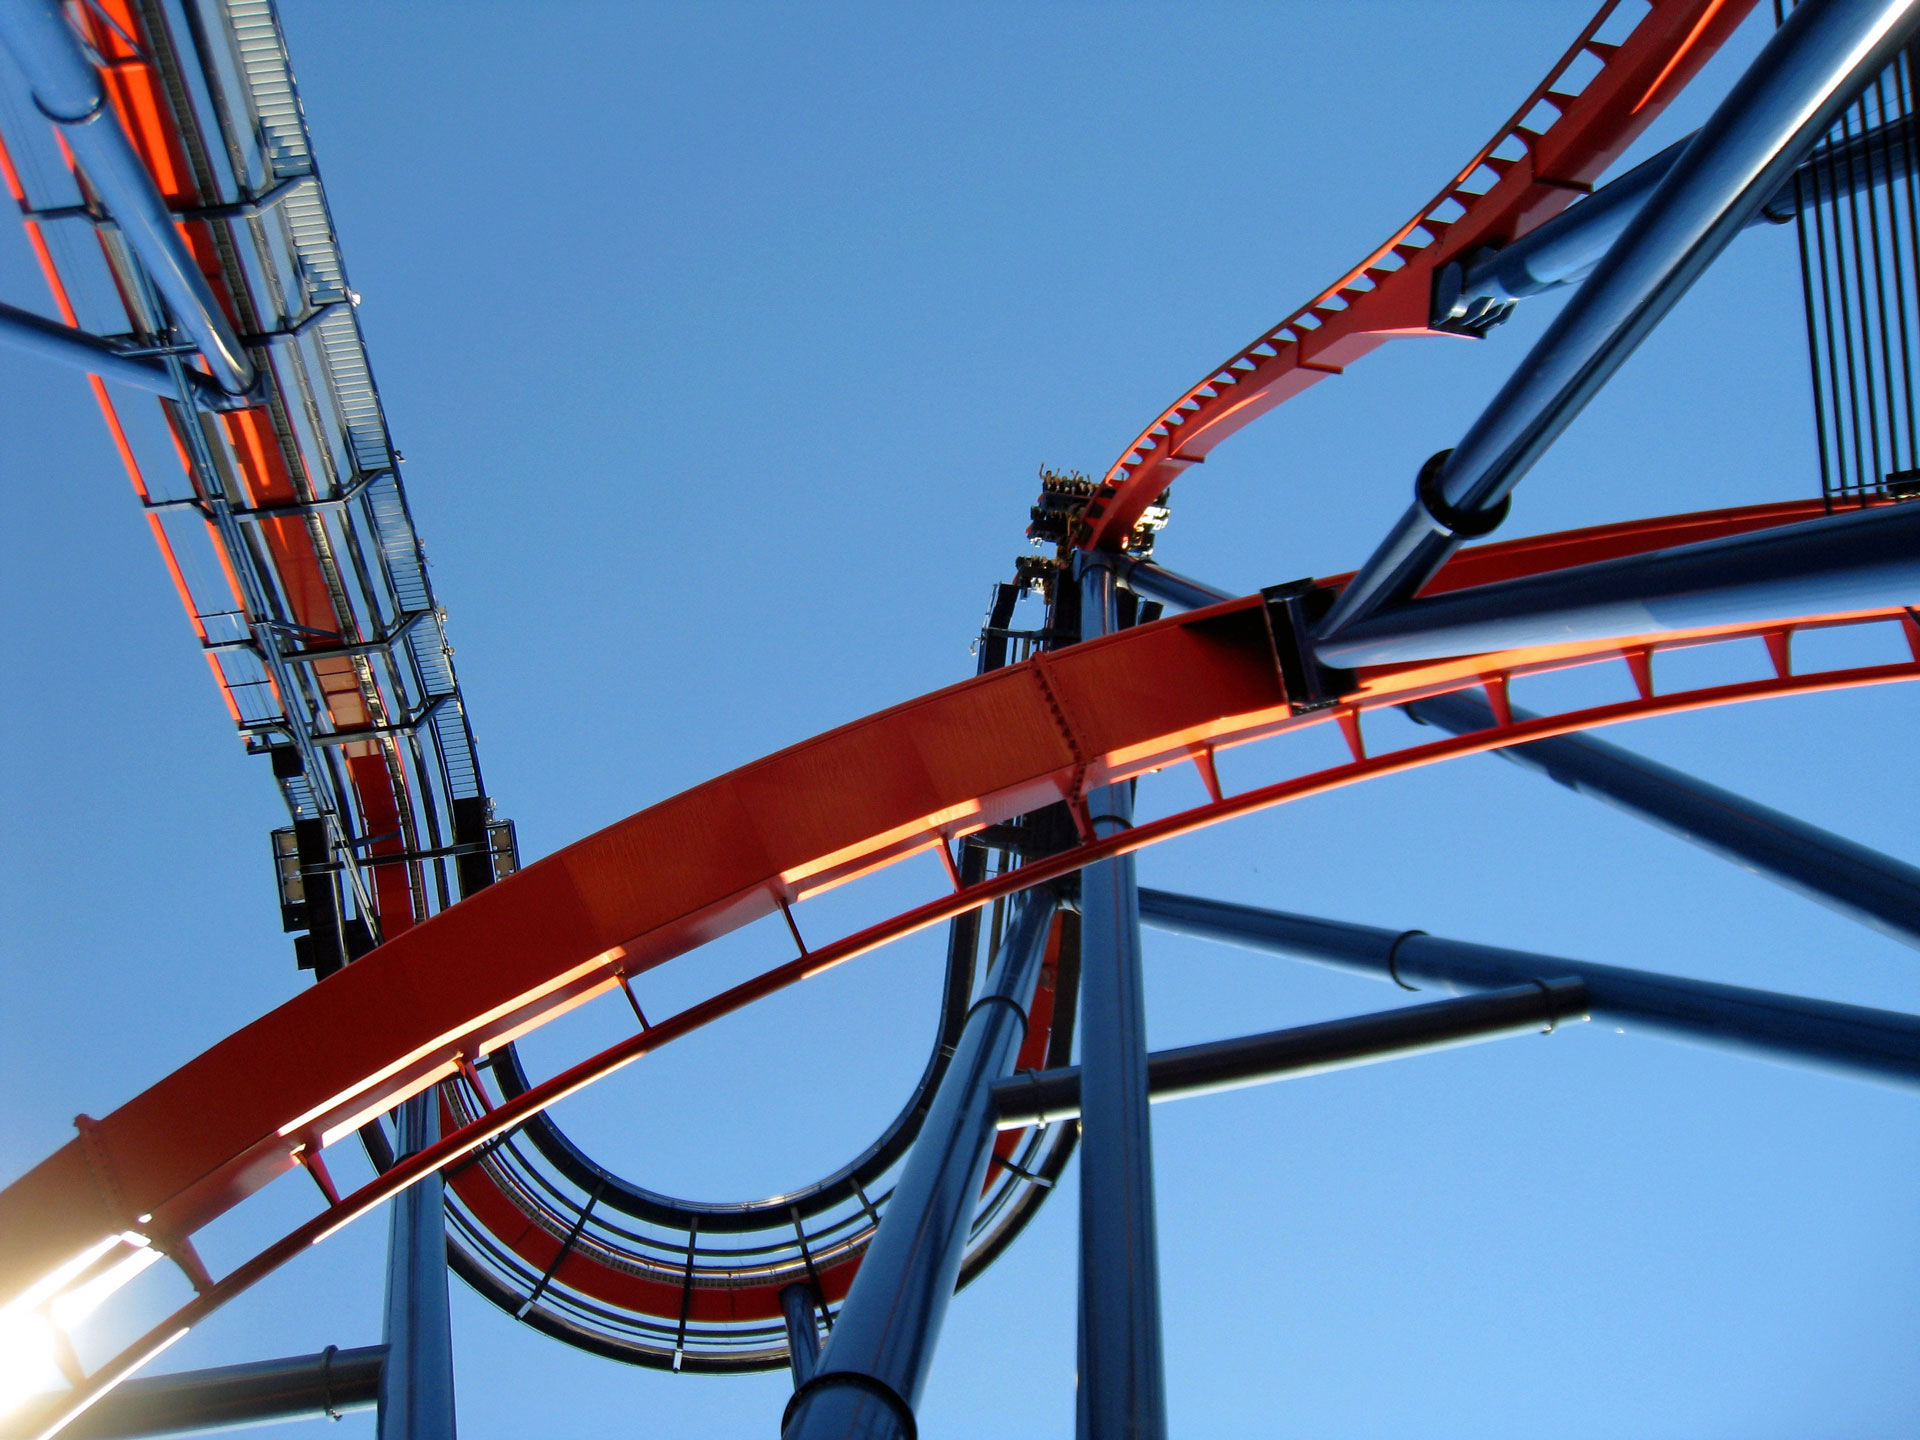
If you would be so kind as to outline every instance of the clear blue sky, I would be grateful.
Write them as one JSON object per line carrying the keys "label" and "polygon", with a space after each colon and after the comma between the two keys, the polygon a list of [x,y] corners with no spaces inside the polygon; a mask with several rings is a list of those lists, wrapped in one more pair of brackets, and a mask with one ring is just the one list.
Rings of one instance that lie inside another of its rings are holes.
{"label": "clear blue sky", "polygon": [[[284,21],[374,362],[449,622],[491,789],[532,857],[754,756],[965,675],[989,584],[1011,573],[1039,463],[1097,470],[1189,381],[1342,272],[1421,204],[1522,98],[1587,17],[1589,3],[873,7],[403,6],[287,0]],[[1920,1097],[1591,1027],[1155,1110],[1171,1422],[1181,1435],[1869,1438],[1910,1434],[1920,1407]],[[242,758],[82,383],[0,353],[6,408],[0,791],[0,1179],[303,984],[277,922],[265,834],[281,817],[264,766]],[[1148,853],[1146,882],[1362,921],[1904,1009],[1920,1008],[1920,956],[1491,757],[1304,803]],[[561,1116],[642,1182],[706,1199],[768,1192],[833,1167],[890,1112],[923,1059],[937,977],[935,938],[844,969],[625,1073]],[[1814,493],[1817,487],[1791,232],[1744,236],[1524,485],[1509,534]],[[1162,557],[1233,589],[1350,568],[1403,506],[1419,462],[1455,439],[1551,312],[1540,304],[1485,342],[1403,342],[1282,409],[1180,483]],[[1916,694],[1900,687],[1638,724],[1612,737],[1908,859],[1919,859],[1910,740]],[[459,1404],[468,1437],[775,1434],[787,1378],[677,1378],[582,1357],[523,1329],[455,1286]],[[1062,1438],[1072,1429],[1074,1202],[1066,1193],[951,1311],[921,1433]],[[1151,1042],[1171,1045],[1393,1004],[1390,990],[1285,962],[1149,934]],[[382,1223],[354,1227],[196,1331],[165,1363],[212,1364],[377,1338]],[[657,977],[667,1008],[785,953],[757,932]],[[0,226],[0,298],[39,305],[43,292],[16,229]],[[1657,145],[1695,125],[1733,70],[1718,62],[1651,137]],[[248,1218],[209,1238],[216,1267],[249,1252],[272,1218]],[[580,1053],[586,1022],[530,1046],[536,1066]],[[1230,758],[1230,784],[1281,761]],[[1759,43],[1759,17],[1727,53],[1735,65]]]}

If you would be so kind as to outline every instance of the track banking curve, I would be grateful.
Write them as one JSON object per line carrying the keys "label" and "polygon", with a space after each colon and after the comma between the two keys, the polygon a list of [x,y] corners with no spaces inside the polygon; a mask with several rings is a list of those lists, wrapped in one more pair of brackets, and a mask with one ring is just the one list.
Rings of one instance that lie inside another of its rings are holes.
{"label": "track banking curve", "polygon": [[1696,74],[1752,9],[1753,0],[1658,0],[1622,35],[1623,5],[1608,0],[1518,110],[1418,213],[1326,289],[1214,368],[1156,417],[1106,471],[1072,537],[1081,548],[1119,550],[1145,512],[1187,468],[1204,462],[1216,445],[1273,408],[1350,365],[1393,338],[1443,335],[1431,323],[1435,282],[1446,267],[1525,236],[1581,198]]}
{"label": "track banking curve", "polygon": [[[1370,671],[1338,708],[1299,715],[1289,703],[1258,597],[1248,597],[1029,660],[860,720],[656,805],[428,918],[406,889],[403,869],[377,869],[381,947],[228,1039],[111,1114],[0,1195],[0,1304],[112,1258],[136,1235],[194,1272],[193,1232],[411,1093],[470,1073],[472,1063],[550,1018],[620,988],[622,979],[829,888],[1055,801],[1074,806],[1092,786],[1194,762],[1214,793],[1210,805],[940,896],[888,923],[814,949],[484,1113],[465,1117],[442,1144],[339,1202],[266,1255],[221,1280],[206,1275],[187,1320],[424,1173],[453,1164],[574,1089],[776,988],[1099,858],[1312,792],[1528,738],[1679,708],[1920,676],[1919,663],[1796,676],[1786,667],[1746,685],[1663,697],[1645,682],[1638,701],[1379,757],[1365,753],[1364,711],[1471,685],[1501,696],[1511,676],[1570,665],[1626,661],[1639,682],[1656,651],[1851,623],[1912,625],[1901,613],[1782,617],[1763,630],[1692,632]],[[1531,230],[1577,198],[1679,90],[1752,6],[1739,0],[1660,0],[1624,39],[1598,40],[1618,6],[1609,2],[1525,106],[1422,213],[1328,291],[1230,360],[1163,413],[1110,471],[1077,541],[1114,546],[1177,474],[1242,425],[1396,335],[1427,334],[1431,283],[1442,265]],[[1818,503],[1755,507],[1481,547],[1458,555],[1428,593],[1820,516]],[[536,1268],[553,1266],[580,1291],[654,1315],[685,1310],[680,1287],[567,1254],[474,1165],[452,1182],[497,1237]],[[1353,763],[1243,796],[1219,794],[1211,753],[1330,721],[1348,735]],[[265,508],[297,493],[269,408],[222,417],[237,450],[257,457],[248,498]],[[262,534],[318,628],[341,629],[303,522],[266,520]],[[384,739],[368,739],[350,767],[371,821],[390,803],[397,827],[407,781]],[[158,97],[128,88],[113,101],[155,168],[185,166]],[[778,1315],[775,1285],[700,1291],[696,1313],[719,1319]],[[350,665],[334,721],[343,732],[381,725]],[[821,1266],[827,1298],[845,1293],[858,1252]],[[1583,55],[1599,66],[1574,93],[1553,88]],[[114,72],[136,88],[141,68],[131,58]],[[168,197],[187,210],[197,197],[176,183]],[[97,1391],[118,1377],[110,1364],[89,1380]],[[210,273],[222,263],[200,236]]]}
{"label": "track banking curve", "polygon": [[[1478,685],[1502,715],[1509,680],[1544,670],[1624,660],[1639,681],[1660,651],[1842,625],[1895,625],[1920,643],[1920,629],[1902,609],[1774,620],[1762,625],[1579,644],[1362,672],[1359,689],[1336,709],[1296,713],[1288,703],[1259,597],[1247,597],[1044,655],[869,717],[688,791],[558,852],[400,937],[235,1034],[82,1133],[0,1195],[0,1300],[109,1262],[137,1237],[193,1268],[192,1232],[401,1099],[451,1077],[496,1046],[727,930],[973,830],[1098,785],[1189,762],[1211,776],[1213,751],[1334,721],[1349,738],[1352,762],[1211,802],[932,899],[892,920],[821,946],[664,1021],[487,1113],[321,1214],[279,1246],[220,1281],[199,1275],[202,1296],[170,1324],[177,1328],[428,1171],[453,1163],[584,1084],[764,995],[1005,895],[1103,859],[1283,802],[1442,760],[1619,720],[1792,693],[1920,678],[1920,660],[1804,675],[1783,664],[1750,682],[1661,695],[1647,682],[1636,701],[1534,719],[1390,753],[1368,754],[1361,723],[1365,711]],[[1817,501],[1632,524],[1463,551],[1461,581],[1489,581],[1768,526],[1823,523]],[[752,1315],[778,1296],[747,1287],[704,1295],[702,1304]],[[111,1384],[111,1365],[89,1383]]]}

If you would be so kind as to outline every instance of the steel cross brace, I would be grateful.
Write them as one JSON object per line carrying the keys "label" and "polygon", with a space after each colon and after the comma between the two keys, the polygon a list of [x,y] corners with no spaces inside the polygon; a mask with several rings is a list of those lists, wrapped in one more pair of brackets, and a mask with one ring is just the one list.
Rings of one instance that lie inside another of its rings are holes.
{"label": "steel cross brace", "polygon": [[1325,647],[1354,623],[1416,594],[1462,543],[1499,527],[1517,482],[1755,214],[1777,193],[1850,101],[1854,86],[1882,70],[1912,28],[1916,0],[1803,0],[1653,189],[1585,282],[1456,446],[1433,457],[1421,471],[1414,502],[1342,593],[1316,630],[1326,664]]}
{"label": "steel cross brace", "polygon": [[1591,1013],[1628,1025],[1773,1061],[1812,1066],[1862,1078],[1920,1086],[1920,1017],[1880,1010],[1433,937],[1419,930],[1397,931],[1143,888],[1140,895],[1143,922],[1162,929],[1311,961],[1415,988],[1430,986],[1447,992],[1493,990],[1560,977],[1582,983]]}
{"label": "steel cross brace", "polygon": [[[1570,735],[1512,746],[1494,753],[1571,789],[1603,800],[1908,945],[1920,949],[1920,869],[1592,736]],[[1405,707],[1414,718],[1460,735],[1485,729],[1495,722],[1490,706],[1470,694],[1458,693],[1418,701]],[[1514,721],[1534,718],[1513,706]]]}

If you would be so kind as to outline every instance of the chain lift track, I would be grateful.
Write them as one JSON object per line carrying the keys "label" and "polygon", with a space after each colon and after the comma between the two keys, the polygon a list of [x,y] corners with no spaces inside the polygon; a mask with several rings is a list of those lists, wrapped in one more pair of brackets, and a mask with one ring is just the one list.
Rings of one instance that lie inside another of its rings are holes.
{"label": "chain lift track", "polygon": [[[1181,396],[1097,482],[1052,477],[1035,528],[1062,551],[996,591],[974,678],[833,731],[683,793],[522,869],[509,824],[495,818],[372,375],[277,22],[268,0],[91,0],[70,12],[94,53],[99,87],[219,314],[238,342],[231,374],[195,368],[212,351],[73,147],[59,143],[47,101],[0,110],[0,164],[63,323],[29,316],[15,328],[162,398],[133,407],[95,375],[89,381],[245,748],[267,757],[293,820],[272,842],[285,921],[317,983],[98,1121],[0,1195],[0,1305],[30,1304],[163,1254],[193,1279],[196,1298],[76,1385],[40,1422],[49,1435],[201,1317],[343,1225],[431,1174],[446,1177],[450,1263],[480,1292],[533,1327],[598,1355],[679,1370],[756,1370],[789,1364],[795,1286],[832,1322],[868,1252],[981,994],[981,963],[1017,925],[1018,897],[1195,829],[1383,775],[1651,715],[1920,678],[1920,632],[1900,551],[1920,514],[1863,485],[1858,515],[1832,518],[1822,500],[1753,506],[1482,545],[1455,553],[1410,610],[1647,573],[1674,552],[1725,571],[1716,608],[1637,628],[1582,621],[1559,635],[1331,668],[1313,653],[1310,628],[1350,576],[1284,586],[1170,615],[1124,594],[1120,629],[1082,641],[1070,552],[1144,554],[1172,479],[1244,424],[1398,335],[1485,335],[1513,302],[1455,303],[1490,256],[1566,228],[1600,178],[1742,21],[1752,0],[1608,0],[1535,92],[1433,200],[1357,267]],[[893,1123],[860,1155],[800,1192],[727,1204],[681,1201],[614,1174],[582,1151],[544,1112],[588,1083],[779,989],[940,923],[949,926],[946,983],[930,1061]],[[1004,1250],[1043,1201],[1079,1139],[1072,1115],[1001,1130],[963,1248],[962,1284]],[[652,968],[756,919],[783,915],[798,954],[675,1015],[648,1017],[634,982]],[[218,1279],[197,1258],[193,1234],[296,1167],[317,1180],[323,1208],[276,1244]],[[1073,1055],[1080,919],[1067,908],[1049,922],[1014,1069],[1059,1070]],[[941,860],[948,889],[859,932],[808,944],[807,898],[928,853]],[[588,1002],[632,1011],[631,1037],[546,1079],[527,1074],[513,1040]],[[1215,756],[1331,724],[1346,741],[1346,762],[1236,794],[1222,787]],[[1101,834],[1088,806],[1106,788],[1192,764],[1208,802]],[[1367,716],[1466,691],[1484,695],[1492,725],[1379,751]],[[1532,676],[1586,666],[1624,666],[1631,699],[1544,715],[1516,710],[1509,689]],[[1832,628],[1886,633],[1901,658],[1840,669],[1796,668],[1792,637]],[[1659,656],[1708,645],[1751,657],[1751,679],[1691,689],[1656,684]],[[385,1116],[416,1095],[437,1095],[440,1138],[398,1159]],[[378,1176],[344,1195],[328,1180],[324,1150],[349,1136],[366,1144]],[[1770,545],[1800,585],[1758,599],[1746,556]],[[1013,630],[1015,601],[1034,588],[1049,602],[1043,631]],[[1829,604],[1830,553],[1873,578]]]}

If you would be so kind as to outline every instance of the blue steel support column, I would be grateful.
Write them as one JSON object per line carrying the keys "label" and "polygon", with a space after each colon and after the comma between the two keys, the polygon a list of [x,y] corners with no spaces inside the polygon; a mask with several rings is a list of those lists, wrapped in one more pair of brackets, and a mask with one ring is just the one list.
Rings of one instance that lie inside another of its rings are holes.
{"label": "blue steel support column", "polygon": [[[1078,1432],[1082,1440],[1162,1440],[1166,1428],[1150,1127],[1144,997],[1135,860],[1127,855],[1088,866],[1080,874],[1081,974],[1078,1024],[1081,1058],[1080,1232]],[[1079,558],[1082,639],[1094,639],[1117,629],[1117,581],[1104,556],[1083,554]],[[1124,783],[1100,788],[1086,797],[1095,834],[1104,837],[1132,826],[1132,787]]]}
{"label": "blue steel support column", "polygon": [[972,1219],[997,1129],[992,1083],[1009,1074],[1020,1049],[1057,899],[1042,886],[1023,897],[1000,947],[981,998],[975,1003],[882,1219],[811,1378],[803,1382],[790,1401],[781,1425],[785,1440],[915,1440],[914,1408],[923,1389],[947,1306],[953,1296]]}
{"label": "blue steel support column", "polygon": [[[1589,736],[1569,735],[1507,747],[1496,753],[1578,792],[1599,798],[1910,946],[1920,949],[1920,869],[1656,762]],[[1454,694],[1418,701],[1405,708],[1418,720],[1461,735],[1493,725],[1490,707],[1468,694]],[[1532,717],[1515,707],[1515,720]]]}
{"label": "blue steel support column", "polygon": [[1426,984],[1448,992],[1489,990],[1562,977],[1583,983],[1592,1015],[1642,1029],[1771,1061],[1808,1065],[1846,1075],[1912,1086],[1920,1082],[1920,1017],[1861,1007],[1437,938],[1418,931],[1396,931],[1145,889],[1141,892],[1142,919],[1157,928],[1308,960],[1416,988]]}
{"label": "blue steel support column", "polygon": [[192,337],[221,389],[236,396],[252,389],[255,368],[175,226],[175,220],[108,103],[95,70],[65,18],[59,0],[0,0],[0,38],[29,82],[37,109],[58,128],[87,178],[166,303],[174,321]]}
{"label": "blue steel support column", "polygon": [[[454,1440],[456,1432],[448,1284],[443,1181],[437,1173],[418,1182],[397,1196],[392,1202],[385,1307],[386,1360],[379,1394],[377,1428],[378,1440]],[[432,1089],[401,1106],[397,1154],[401,1159],[439,1139],[438,1093]]]}
{"label": "blue steel support column", "polygon": [[1341,594],[1316,632],[1323,641],[1380,608],[1413,597],[1461,543],[1498,526],[1513,487],[1707,267],[1804,160],[1850,99],[1849,80],[1871,76],[1883,68],[1910,29],[1916,0],[1802,0],[1665,175],[1614,244],[1455,449],[1436,455],[1421,472],[1414,503]]}
{"label": "blue steel support column", "polygon": [[793,1384],[796,1390],[812,1378],[819,1366],[820,1350],[815,1294],[812,1285],[807,1283],[796,1283],[785,1286],[779,1294],[787,1336]]}
{"label": "blue steel support column", "polygon": [[1315,647],[1321,663],[1349,668],[1472,655],[1546,645],[1635,637],[1718,626],[1760,625],[1814,615],[1898,608],[1920,601],[1920,506],[1904,504],[1868,509],[1460,590],[1385,608]]}
{"label": "blue steel support column", "polygon": [[[1514,242],[1483,255],[1472,263],[1455,262],[1436,278],[1435,319],[1463,312],[1476,300],[1500,303],[1530,297],[1580,280],[1592,270],[1640,210],[1691,141],[1687,135]],[[1760,216],[1753,223],[1763,223],[1768,217]]]}

